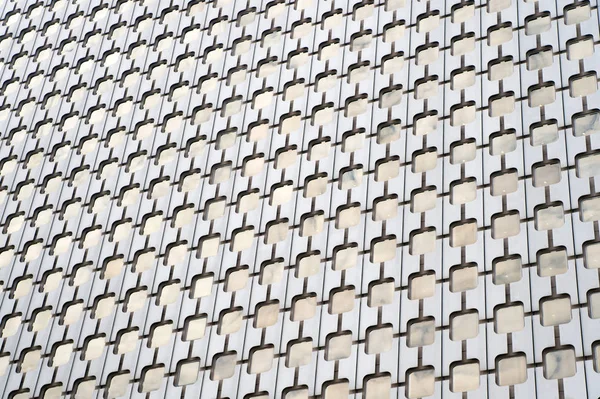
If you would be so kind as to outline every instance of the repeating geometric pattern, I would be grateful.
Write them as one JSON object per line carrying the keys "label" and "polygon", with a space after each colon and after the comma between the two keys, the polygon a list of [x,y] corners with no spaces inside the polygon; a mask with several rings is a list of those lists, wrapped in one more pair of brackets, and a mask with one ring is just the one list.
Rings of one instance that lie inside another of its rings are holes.
{"label": "repeating geometric pattern", "polygon": [[276,399],[401,398],[598,398],[600,394],[600,197],[596,184],[600,175],[599,10],[594,0],[3,0],[0,11],[0,397],[18,399],[160,397]]}

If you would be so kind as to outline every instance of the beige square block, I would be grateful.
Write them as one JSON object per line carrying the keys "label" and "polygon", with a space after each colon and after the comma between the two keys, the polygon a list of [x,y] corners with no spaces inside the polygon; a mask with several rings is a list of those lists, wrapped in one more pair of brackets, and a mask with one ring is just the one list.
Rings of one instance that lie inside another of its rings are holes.
{"label": "beige square block", "polygon": [[365,137],[365,133],[364,129],[360,129],[362,130],[352,131],[344,134],[342,144],[342,152],[347,153],[351,153],[361,149],[364,145]]}
{"label": "beige square block", "polygon": [[576,357],[574,348],[569,345],[562,346],[547,348],[543,351],[543,373],[545,378],[549,380],[570,378],[575,375],[577,371]]}
{"label": "beige square block", "polygon": [[590,222],[595,221],[600,219],[600,196],[594,195],[596,196],[588,196],[580,197],[579,202],[579,211],[580,220],[584,222]]}
{"label": "beige square block", "polygon": [[301,296],[296,296],[292,302],[291,321],[300,321],[307,320],[313,317],[316,313],[317,299],[315,294],[309,294]]}
{"label": "beige square block", "polygon": [[272,344],[261,347],[256,347],[252,349],[251,348],[248,366],[248,372],[251,374],[256,374],[265,372],[269,371],[272,367],[274,358],[274,347]]}
{"label": "beige square block", "polygon": [[367,329],[366,335],[365,352],[368,354],[377,354],[384,353],[392,349],[393,341],[393,329],[391,325],[388,324],[383,326],[371,327]]}
{"label": "beige square block", "polygon": [[565,218],[563,204],[560,202],[555,202],[545,205],[539,205],[534,208],[535,218],[535,228],[539,231],[545,231],[553,229],[557,229],[563,226],[565,222]]}
{"label": "beige square block", "polygon": [[300,118],[300,112],[296,113],[288,114],[282,116],[279,121],[279,133],[284,135],[292,133],[298,130],[302,124],[302,118]]}
{"label": "beige square block", "polygon": [[435,369],[431,366],[425,366],[427,367],[420,368],[408,369],[406,373],[406,385],[405,394],[407,398],[412,399],[423,398],[431,396],[435,393]]}
{"label": "beige square block", "polygon": [[325,359],[328,361],[333,361],[338,360],[345,359],[351,356],[352,350],[352,335],[350,331],[346,331],[339,333],[333,333],[328,335],[326,343],[325,354]]}
{"label": "beige square block", "polygon": [[475,12],[475,7],[474,3],[468,3],[457,4],[452,6],[451,11],[451,22],[455,24],[460,24],[467,21],[474,16]]}
{"label": "beige square block", "polygon": [[379,221],[392,219],[396,217],[398,213],[398,198],[395,194],[388,197],[381,197],[374,200],[373,203],[372,219],[375,221]]}
{"label": "beige square block", "polygon": [[437,165],[437,160],[438,156],[437,149],[433,148],[429,148],[413,154],[412,167],[412,173],[423,173],[435,169]]}
{"label": "beige square block", "polygon": [[2,318],[2,326],[1,338],[7,338],[13,336],[17,333],[22,322],[21,317],[18,313],[13,315],[7,315]]}
{"label": "beige square block", "polygon": [[214,356],[211,370],[210,379],[214,381],[218,381],[230,378],[235,374],[235,370],[237,361],[237,352],[233,351],[229,351],[227,352],[219,353]]}
{"label": "beige square block", "polygon": [[592,153],[590,154],[581,154],[576,156],[575,160],[577,177],[582,178],[588,178],[600,175],[600,153]]}
{"label": "beige square block", "polygon": [[330,314],[339,314],[348,312],[354,310],[355,295],[356,295],[354,286],[350,286],[346,287],[341,287],[337,289],[330,294],[328,310]]}
{"label": "beige square block", "polygon": [[344,379],[344,380],[328,383],[323,384],[323,399],[343,399],[349,397],[349,384],[348,380]]}
{"label": "beige square block", "polygon": [[600,372],[600,342],[595,342],[592,346],[593,365],[594,371],[599,372]]}
{"label": "beige square block", "polygon": [[227,270],[225,279],[224,290],[226,292],[234,292],[245,288],[247,284],[249,277],[249,266],[242,266],[238,268],[232,268]]}
{"label": "beige square block", "polygon": [[409,254],[417,256],[435,251],[436,245],[436,231],[435,227],[431,227],[423,229],[414,231],[410,233],[409,246]]}
{"label": "beige square block", "polygon": [[498,196],[510,194],[517,191],[518,187],[518,173],[516,169],[510,169],[504,172],[498,172],[494,173],[489,177],[491,178],[490,187],[491,195]]}
{"label": "beige square block", "polygon": [[325,220],[323,211],[316,211],[318,212],[303,215],[301,218],[300,233],[300,237],[311,237],[323,232]]}
{"label": "beige square block", "polygon": [[346,100],[344,112],[344,116],[350,118],[358,116],[366,112],[368,105],[368,99],[366,94],[356,97],[352,97]]}
{"label": "beige square block", "polygon": [[175,280],[166,284],[161,284],[158,295],[156,304],[160,306],[164,306],[175,303],[177,300],[181,291],[180,280]]}
{"label": "beige square block", "polygon": [[286,367],[291,368],[299,367],[304,366],[310,364],[312,357],[312,353],[313,349],[312,344],[312,338],[304,338],[294,341],[290,341],[287,346],[286,361]]}
{"label": "beige square block", "polygon": [[380,91],[379,108],[390,108],[401,103],[403,95],[402,85],[396,85],[389,87],[385,88]]}
{"label": "beige square block", "polygon": [[185,341],[191,341],[204,338],[207,324],[207,317],[204,313],[204,315],[195,316],[191,316],[187,318],[185,323],[184,330],[182,338]]}
{"label": "beige square block", "polygon": [[145,367],[142,371],[140,381],[140,389],[142,393],[146,393],[158,390],[161,387],[163,378],[165,373],[165,367],[161,363],[161,365]]}
{"label": "beige square block", "polygon": [[523,303],[518,302],[495,306],[494,312],[494,329],[497,334],[511,333],[521,331],[525,326]]}
{"label": "beige square block", "polygon": [[567,48],[567,60],[579,60],[584,59],[593,55],[595,50],[594,45],[593,37],[590,35],[586,35],[581,38],[568,40],[566,44]]}
{"label": "beige square block", "polygon": [[254,231],[252,226],[245,228],[240,228],[233,231],[232,238],[230,245],[230,250],[233,252],[240,252],[247,249],[251,247],[254,240]]}
{"label": "beige square block", "polygon": [[395,289],[394,282],[394,278],[389,278],[384,280],[379,281],[375,281],[369,284],[368,299],[367,303],[369,307],[377,307],[387,305],[393,303]]}
{"label": "beige square block", "polygon": [[[36,309],[32,315],[32,320],[29,327],[30,331],[36,332],[44,330],[52,319],[53,316],[51,308],[46,307],[44,308]],[[16,334],[21,323],[21,318],[18,314],[11,317],[7,315],[3,322],[1,337],[4,338]]]}
{"label": "beige square block", "polygon": [[349,244],[341,246],[334,248],[333,260],[333,264],[332,268],[337,271],[346,270],[352,268],[356,266],[358,262],[358,253],[359,255],[358,246],[356,243],[349,243]]}
{"label": "beige square block", "polygon": [[526,57],[526,61],[527,69],[531,71],[539,70],[544,68],[549,67],[553,64],[553,48],[550,46],[545,46],[538,50],[537,49],[528,51]]}
{"label": "beige square block", "polygon": [[321,260],[319,251],[314,251],[303,254],[297,258],[296,272],[295,275],[298,278],[303,278],[308,277],[314,275],[319,272],[320,264]]}
{"label": "beige square block", "polygon": [[490,62],[488,65],[488,79],[491,81],[495,81],[507,78],[513,74],[514,70],[514,64],[512,56],[507,56]]}
{"label": "beige square block", "polygon": [[512,26],[510,22],[499,25],[497,25],[488,29],[488,39],[487,37],[488,46],[498,46],[508,42],[512,40],[513,36]]}
{"label": "beige square block", "polygon": [[408,322],[407,327],[407,337],[406,342],[407,346],[411,348],[432,345],[435,340],[435,319],[432,317],[428,317],[421,319],[414,319]]}
{"label": "beige square block", "polygon": [[477,242],[477,221],[474,219],[466,219],[468,220],[451,223],[450,228],[450,247],[459,247],[471,245]]}
{"label": "beige square block", "polygon": [[496,384],[500,386],[508,386],[521,384],[527,381],[527,360],[525,354],[521,352],[514,353],[516,354],[498,356],[496,359]]}
{"label": "beige square block", "polygon": [[[450,122],[451,126],[462,126],[467,125],[471,123],[475,120],[476,116],[476,107],[474,102],[469,102],[464,104],[453,106],[451,108]],[[475,145],[475,143],[472,144]]]}
{"label": "beige square block", "polygon": [[539,277],[549,277],[559,275],[568,272],[568,255],[565,247],[556,247],[538,251],[537,256],[537,269]]}
{"label": "beige square block", "polygon": [[572,25],[585,22],[591,17],[591,7],[589,2],[575,2],[564,7],[564,21],[566,25]]}
{"label": "beige square block", "polygon": [[366,33],[361,33],[353,34],[351,38],[350,45],[350,51],[353,52],[364,50],[370,47],[373,40],[373,36],[371,30],[367,30]]}
{"label": "beige square block", "polygon": [[438,115],[436,111],[432,111],[427,113],[415,116],[414,120],[413,133],[418,136],[425,135],[436,131],[438,123]]}
{"label": "beige square block", "polygon": [[339,54],[340,48],[339,38],[337,41],[333,41],[328,43],[328,44],[321,47],[320,45],[319,49],[319,53],[318,57],[319,61],[326,61],[335,57]]}
{"label": "beige square block", "polygon": [[111,296],[101,297],[97,297],[94,302],[93,319],[101,319],[108,316],[112,313],[115,308],[115,298],[114,294]]}
{"label": "beige square block", "polygon": [[592,289],[587,292],[588,314],[591,319],[600,319],[600,290],[596,289]]}
{"label": "beige square block", "polygon": [[83,354],[83,358],[86,360],[90,360],[97,359],[104,353],[104,349],[106,346],[106,338],[103,336],[99,336],[91,339],[86,340],[85,347]]}
{"label": "beige square block", "polygon": [[200,368],[200,358],[193,358],[191,359],[186,359],[182,360],[178,363],[174,380],[174,386],[182,386],[194,384],[198,379]]}
{"label": "beige square block", "polygon": [[332,30],[340,26],[344,20],[343,18],[342,11],[338,10],[339,11],[333,11],[323,16],[321,24],[321,30],[327,31]]}
{"label": "beige square block", "polygon": [[268,245],[272,245],[285,240],[287,236],[289,229],[289,221],[286,217],[284,219],[272,221],[267,223],[264,243]]}
{"label": "beige square block", "polygon": [[469,33],[453,38],[451,44],[451,56],[461,56],[472,52],[475,48],[476,41],[474,33]]}
{"label": "beige square block", "polygon": [[583,246],[584,264],[588,269],[596,269],[600,268],[600,242],[590,241],[586,241]]}
{"label": "beige square block", "polygon": [[391,157],[393,158],[380,160],[376,163],[375,172],[375,181],[379,182],[383,182],[391,180],[399,176],[400,168],[400,161],[399,157]]}
{"label": "beige square block", "polygon": [[477,198],[477,183],[475,178],[468,178],[463,180],[458,180],[451,183],[450,188],[450,200],[451,204],[456,205],[460,205],[465,204],[474,200]]}
{"label": "beige square block", "polygon": [[594,94],[597,90],[597,73],[593,71],[582,74],[573,76],[569,80],[569,92],[571,97],[577,97],[588,96]]}
{"label": "beige square block", "polygon": [[309,143],[308,160],[312,162],[324,159],[328,157],[331,149],[331,140],[329,137],[325,137],[318,140],[314,140]]}
{"label": "beige square block", "polygon": [[396,254],[396,236],[385,236],[377,239],[373,239],[371,242],[371,248],[370,259],[371,263],[380,263],[384,262],[389,261],[395,258]]}
{"label": "beige square block", "polygon": [[487,12],[490,13],[496,13],[506,9],[510,7],[512,3],[512,0],[492,0],[487,2]]}
{"label": "beige square block", "polygon": [[411,207],[410,209],[412,213],[419,213],[428,211],[435,208],[437,201],[437,190],[435,186],[428,186],[420,189],[414,190],[411,194]]}
{"label": "beige square block", "polygon": [[462,69],[451,72],[451,90],[459,91],[471,87],[475,84],[476,78],[475,67],[467,68]]}
{"label": "beige square block", "polygon": [[386,43],[391,43],[395,41],[399,40],[403,38],[405,34],[406,28],[404,23],[398,23],[385,27],[384,28],[384,32],[383,41]]}
{"label": "beige square block", "polygon": [[431,297],[435,295],[435,291],[436,279],[435,271],[431,270],[428,270],[421,273],[414,273],[409,276],[409,285],[408,298],[412,300],[416,300],[423,299]]}
{"label": "beige square block", "polygon": [[151,328],[150,335],[149,339],[151,348],[158,348],[163,346],[168,345],[171,340],[173,332],[173,325],[172,321],[161,323],[155,323]]}
{"label": "beige square block", "polygon": [[520,234],[520,216],[517,210],[501,214],[496,214],[492,216],[492,238],[497,239],[502,239],[511,237]]}
{"label": "beige square block", "polygon": [[530,107],[538,107],[548,105],[553,103],[556,99],[556,89],[553,83],[544,83],[544,84],[531,87],[528,90],[528,102]]}
{"label": "beige square block", "polygon": [[316,197],[323,194],[327,191],[327,176],[324,172],[323,174],[309,176],[305,182],[304,193],[304,198],[311,198]]}
{"label": "beige square block", "polygon": [[236,207],[236,213],[246,213],[251,211],[257,208],[259,203],[260,197],[258,190],[247,191],[243,192],[238,195],[238,199]]}
{"label": "beige square block", "polygon": [[269,260],[262,263],[261,266],[259,281],[259,284],[264,285],[275,284],[281,281],[283,275],[284,267],[284,263],[283,258],[274,258],[276,259]]}
{"label": "beige square block", "polygon": [[478,284],[479,273],[477,265],[474,263],[468,263],[468,264],[457,266],[453,266],[450,270],[450,291],[454,293],[458,292],[462,292],[470,290],[477,288]]}
{"label": "beige square block", "polygon": [[498,117],[510,114],[514,111],[515,107],[515,98],[514,93],[510,92],[499,96],[490,97],[489,102],[489,117]]}
{"label": "beige square block", "polygon": [[572,320],[571,301],[569,295],[565,294],[557,297],[550,297],[542,298],[539,303],[540,307],[540,322],[542,326],[556,326],[562,324],[568,323]]}
{"label": "beige square block", "polygon": [[131,376],[126,370],[122,372],[115,372],[110,374],[107,381],[107,397],[110,399],[116,398],[126,395],[128,387]]}
{"label": "beige square block", "polygon": [[422,79],[415,81],[415,89],[414,93],[415,99],[421,100],[430,98],[434,97],[438,95],[439,82],[437,76],[433,76],[428,78]]}
{"label": "beige square block", "polygon": [[477,145],[475,140],[471,139],[455,142],[451,144],[450,153],[450,162],[453,164],[460,164],[468,162],[474,160],[476,157]]}
{"label": "beige square block", "polygon": [[560,161],[557,159],[554,159],[544,162],[537,163],[532,166],[532,183],[534,187],[544,187],[559,183],[562,177],[562,173]]}
{"label": "beige square block", "polygon": [[416,63],[418,66],[422,66],[431,64],[437,61],[439,54],[439,46],[437,42],[427,45],[420,46],[415,50],[417,51],[416,58]]}
{"label": "beige square block", "polygon": [[385,75],[401,72],[405,64],[404,59],[404,53],[396,53],[382,58],[382,62],[381,73]]}
{"label": "beige square block", "polygon": [[365,377],[365,381],[363,382],[364,392],[364,399],[372,399],[389,398],[391,391],[391,376],[388,372],[384,374]]}
{"label": "beige square block", "polygon": [[470,360],[468,361],[460,361],[452,363],[450,367],[450,390],[453,392],[466,392],[478,389],[480,385],[480,369],[478,360]]}
{"label": "beige square block", "polygon": [[242,325],[243,319],[243,309],[240,307],[231,309],[227,309],[221,312],[219,319],[218,330],[218,334],[221,335],[231,334],[239,331]]}
{"label": "beige square block", "polygon": [[534,15],[529,17],[525,19],[525,35],[537,35],[545,32],[551,29],[551,17],[549,12],[543,12],[538,15]]}
{"label": "beige square block", "polygon": [[473,309],[469,310],[456,312],[450,315],[450,339],[454,341],[461,341],[477,337],[479,330],[479,315],[477,309]]}
{"label": "beige square block", "polygon": [[306,386],[302,386],[298,387],[291,387],[283,392],[282,393],[282,399],[309,399],[309,392]]}
{"label": "beige square block", "polygon": [[212,291],[213,283],[213,273],[209,273],[195,276],[192,282],[192,289],[191,296],[193,299],[197,299],[211,295]]}
{"label": "beige square block", "polygon": [[30,371],[37,369],[38,364],[41,359],[41,348],[38,346],[32,348],[28,348],[23,351],[21,355],[19,366],[17,372],[24,374]]}
{"label": "beige square block", "polygon": [[417,33],[426,33],[430,32],[434,30],[439,26],[440,22],[440,14],[438,10],[434,10],[428,14],[423,14],[417,17]]}
{"label": "beige square block", "polygon": [[361,185],[363,178],[364,172],[361,164],[352,167],[344,168],[340,171],[340,175],[338,185],[339,190],[349,190],[357,187]]}
{"label": "beige square block", "polygon": [[255,311],[254,322],[254,328],[266,328],[272,326],[276,324],[279,316],[279,300],[271,300],[273,301],[262,302],[256,305]]}
{"label": "beige square block", "polygon": [[53,346],[51,362],[52,367],[59,367],[68,363],[71,356],[74,348],[74,344],[72,340],[68,340],[54,345]]}

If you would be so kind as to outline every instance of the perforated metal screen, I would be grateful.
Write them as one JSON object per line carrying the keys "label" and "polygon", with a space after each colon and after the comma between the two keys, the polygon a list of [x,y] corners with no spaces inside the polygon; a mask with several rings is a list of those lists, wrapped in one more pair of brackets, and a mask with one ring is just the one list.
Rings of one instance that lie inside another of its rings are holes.
{"label": "perforated metal screen", "polygon": [[3,0],[0,11],[0,398],[242,398],[246,399],[437,398],[598,398],[600,394],[600,196],[595,187],[600,170],[599,41],[599,12],[596,0],[450,0],[95,0]]}

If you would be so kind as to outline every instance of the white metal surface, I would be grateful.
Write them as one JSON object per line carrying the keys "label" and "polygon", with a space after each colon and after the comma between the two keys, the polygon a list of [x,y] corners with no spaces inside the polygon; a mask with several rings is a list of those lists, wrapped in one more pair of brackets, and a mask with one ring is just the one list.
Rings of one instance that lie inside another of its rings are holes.
{"label": "white metal surface", "polygon": [[600,396],[600,199],[594,187],[600,170],[598,68],[599,13],[596,1],[453,0],[325,0],[100,0],[96,1],[8,0],[0,1],[0,281],[0,397],[11,398],[199,397],[204,398],[595,398]]}

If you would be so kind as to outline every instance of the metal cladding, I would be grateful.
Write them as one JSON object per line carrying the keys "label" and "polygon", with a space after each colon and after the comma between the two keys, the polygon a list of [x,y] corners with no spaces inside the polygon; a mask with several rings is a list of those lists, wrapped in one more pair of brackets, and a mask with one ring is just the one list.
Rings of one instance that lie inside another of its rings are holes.
{"label": "metal cladding", "polygon": [[600,394],[600,176],[599,12],[596,0],[92,0],[2,0],[0,8],[0,399],[200,398],[205,399],[380,399],[425,398],[464,399],[599,398]]}

